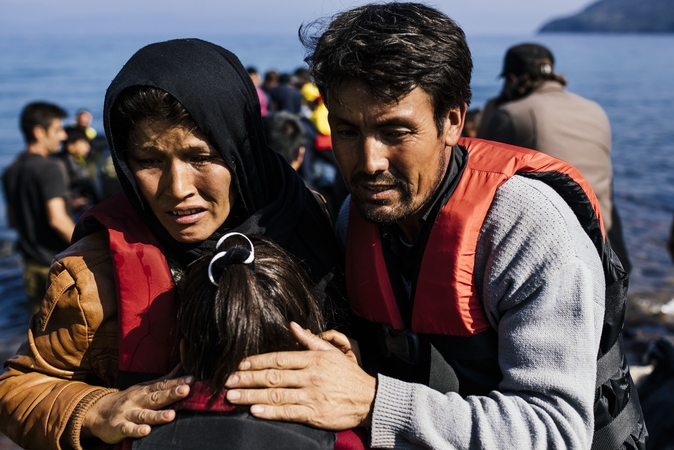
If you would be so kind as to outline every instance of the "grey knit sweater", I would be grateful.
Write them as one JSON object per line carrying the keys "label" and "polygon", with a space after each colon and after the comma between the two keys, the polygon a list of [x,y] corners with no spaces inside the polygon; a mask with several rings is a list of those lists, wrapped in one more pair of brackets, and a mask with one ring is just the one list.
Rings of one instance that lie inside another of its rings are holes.
{"label": "grey knit sweater", "polygon": [[[379,375],[371,431],[371,446],[375,448],[504,449],[587,449],[591,447],[593,431],[593,407],[597,350],[602,327],[604,303],[604,278],[600,260],[596,250],[567,205],[553,190],[542,182],[515,176],[498,189],[480,234],[477,250],[475,272],[477,290],[491,324],[498,332],[499,364],[504,377],[497,390],[486,396],[470,396],[464,399],[456,393],[442,394],[423,385],[408,383]],[[338,236],[345,243],[348,208],[343,208],[338,223]]]}

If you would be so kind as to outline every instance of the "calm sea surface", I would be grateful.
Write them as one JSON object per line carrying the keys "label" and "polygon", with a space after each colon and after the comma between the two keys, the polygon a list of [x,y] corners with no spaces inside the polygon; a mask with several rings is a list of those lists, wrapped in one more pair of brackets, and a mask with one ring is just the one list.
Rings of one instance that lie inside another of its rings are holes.
{"label": "calm sea surface", "polygon": [[[481,107],[488,98],[498,94],[500,83],[497,77],[505,50],[512,44],[534,40],[548,45],[555,54],[558,72],[567,76],[569,90],[596,101],[605,108],[612,123],[615,200],[623,219],[625,236],[634,267],[631,284],[632,297],[648,300],[656,298],[662,305],[674,297],[673,267],[664,248],[674,208],[674,52],[674,36],[620,35],[544,35],[512,37],[469,37],[475,63],[473,82],[474,99],[472,107]],[[18,127],[18,115],[25,104],[34,100],[47,100],[62,105],[72,116],[78,108],[87,108],[94,113],[94,127],[101,132],[104,94],[109,83],[132,53],[145,44],[177,36],[148,36],[64,37],[0,39],[0,170],[9,164],[24,146]],[[21,339],[28,319],[24,309],[18,256],[10,250],[15,234],[7,229],[4,198],[0,200],[0,356],[14,350]],[[282,71],[291,71],[302,65],[303,51],[294,35],[254,36],[201,36],[235,52],[246,66],[254,65],[262,72],[272,68]],[[673,309],[656,306],[654,310],[667,323],[666,312]]]}

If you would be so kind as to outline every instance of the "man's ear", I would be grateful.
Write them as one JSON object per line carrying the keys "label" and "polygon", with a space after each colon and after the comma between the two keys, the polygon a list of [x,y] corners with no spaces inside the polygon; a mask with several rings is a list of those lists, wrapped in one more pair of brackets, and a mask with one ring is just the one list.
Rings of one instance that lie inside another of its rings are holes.
{"label": "man's ear", "polygon": [[35,139],[35,142],[41,142],[46,135],[46,129],[40,125],[36,125],[33,129],[33,135]]}
{"label": "man's ear", "polygon": [[463,129],[467,110],[467,104],[463,101],[459,106],[449,109],[445,118],[445,131],[444,129],[445,144],[450,147],[456,144],[461,136],[461,133]]}

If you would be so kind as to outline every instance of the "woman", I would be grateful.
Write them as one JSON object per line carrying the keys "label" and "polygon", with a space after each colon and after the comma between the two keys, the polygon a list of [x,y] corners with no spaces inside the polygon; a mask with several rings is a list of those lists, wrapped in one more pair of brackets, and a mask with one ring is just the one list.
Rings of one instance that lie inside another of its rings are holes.
{"label": "woman", "polygon": [[171,371],[178,361],[174,301],[184,270],[229,230],[266,234],[301,261],[318,287],[329,289],[332,301],[340,301],[339,251],[323,207],[284,161],[265,145],[255,89],[237,58],[225,49],[200,40],[188,39],[153,44],[138,51],[117,75],[106,93],[104,122],[115,166],[124,191],[88,211],[78,224],[71,247],[55,259],[50,274],[50,286],[39,311],[31,320],[26,340],[0,377],[0,430],[25,448],[75,448],[147,435],[151,426],[171,421],[175,414],[164,408],[187,395],[192,377],[175,378]]}
{"label": "woman", "polygon": [[[173,422],[157,428],[149,435],[133,443],[133,450],[195,449],[200,450],[228,448],[245,449],[273,448],[278,449],[329,449],[352,450],[365,448],[358,429],[336,433],[317,429],[306,425],[256,419],[246,411],[238,411],[225,400],[225,382],[245,357],[261,353],[297,350],[298,344],[290,326],[292,322],[318,335],[324,330],[324,322],[306,274],[288,254],[264,236],[227,233],[218,243],[213,253],[206,254],[192,265],[186,276],[185,288],[178,307],[181,361],[185,370],[197,377],[189,396],[176,405],[177,417]],[[349,342],[335,342],[349,356],[355,361]]]}

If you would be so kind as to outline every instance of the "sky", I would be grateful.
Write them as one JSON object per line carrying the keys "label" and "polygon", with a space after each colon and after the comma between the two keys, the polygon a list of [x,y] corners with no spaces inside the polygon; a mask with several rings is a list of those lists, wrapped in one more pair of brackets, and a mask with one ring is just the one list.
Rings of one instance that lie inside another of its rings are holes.
{"label": "sky", "polygon": [[[73,0],[0,0],[0,35],[5,36],[58,34],[63,33],[78,35],[132,33],[207,33],[258,34],[266,32],[277,33],[296,33],[298,25],[368,2],[359,0]],[[549,19],[572,14],[584,9],[592,0],[460,0],[435,0],[424,2],[441,10],[460,24],[468,35],[517,35],[532,34]]]}

